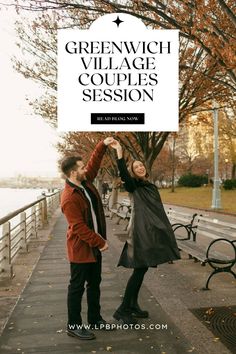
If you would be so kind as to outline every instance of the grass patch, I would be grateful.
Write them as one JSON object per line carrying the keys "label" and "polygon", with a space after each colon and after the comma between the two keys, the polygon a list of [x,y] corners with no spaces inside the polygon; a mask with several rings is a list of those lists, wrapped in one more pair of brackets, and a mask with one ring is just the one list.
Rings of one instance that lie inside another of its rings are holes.
{"label": "grass patch", "polygon": [[[171,204],[175,204],[197,208],[210,209],[212,202],[212,187],[201,187],[193,188],[181,187],[177,187],[173,194],[170,189],[159,189],[163,203]],[[236,214],[236,190],[228,190],[221,189],[221,204],[222,208],[221,211],[230,212]]]}

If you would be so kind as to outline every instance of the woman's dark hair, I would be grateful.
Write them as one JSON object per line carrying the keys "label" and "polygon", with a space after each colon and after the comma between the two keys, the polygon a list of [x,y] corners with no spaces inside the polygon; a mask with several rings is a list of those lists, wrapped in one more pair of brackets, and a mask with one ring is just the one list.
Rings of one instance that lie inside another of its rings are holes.
{"label": "woman's dark hair", "polygon": [[77,161],[82,161],[82,157],[81,157],[77,155],[72,155],[74,156],[69,156],[62,159],[61,164],[61,169],[64,175],[68,177],[70,177],[71,171],[76,169],[77,165]]}

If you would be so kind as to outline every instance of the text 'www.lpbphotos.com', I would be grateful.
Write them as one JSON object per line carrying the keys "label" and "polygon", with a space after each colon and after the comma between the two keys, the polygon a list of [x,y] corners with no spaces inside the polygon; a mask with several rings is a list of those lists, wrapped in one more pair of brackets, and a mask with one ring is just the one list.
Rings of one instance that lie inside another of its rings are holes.
{"label": "text 'www.lpbphotos.com'", "polygon": [[74,324],[68,325],[68,329],[71,330],[78,330],[84,328],[88,330],[95,330],[108,329],[127,330],[133,329],[138,330],[165,330],[169,329],[167,324],[159,323],[143,324],[145,323],[137,324],[131,324],[111,323],[107,323],[105,324],[97,325],[85,324],[77,325],[79,324]]}

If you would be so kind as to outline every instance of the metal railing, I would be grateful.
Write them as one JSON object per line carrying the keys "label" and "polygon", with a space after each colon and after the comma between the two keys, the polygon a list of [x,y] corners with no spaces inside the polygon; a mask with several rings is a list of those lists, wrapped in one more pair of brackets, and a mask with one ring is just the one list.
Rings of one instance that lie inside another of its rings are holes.
{"label": "metal railing", "polygon": [[37,198],[38,200],[19,209],[11,213],[0,219],[0,278],[11,277],[13,276],[13,264],[19,252],[28,252],[28,244],[31,238],[37,238],[38,230],[47,225],[55,210],[59,207],[60,201],[60,193],[58,190],[57,192]]}

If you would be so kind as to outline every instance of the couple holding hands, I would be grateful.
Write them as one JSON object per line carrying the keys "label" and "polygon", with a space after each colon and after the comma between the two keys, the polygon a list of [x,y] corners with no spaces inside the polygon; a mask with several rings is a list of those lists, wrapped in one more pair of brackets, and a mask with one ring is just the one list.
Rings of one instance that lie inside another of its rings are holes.
{"label": "couple holding hands", "polygon": [[82,326],[81,309],[81,303],[86,284],[87,303],[88,307],[87,318],[90,328],[111,329],[101,315],[100,300],[100,292],[102,253],[108,249],[108,244],[106,240],[106,223],[101,198],[93,183],[98,171],[103,157],[108,146],[116,150],[118,169],[126,190],[130,193],[133,206],[129,229],[129,237],[124,246],[119,260],[118,265],[134,269],[128,281],[122,302],[113,315],[114,318],[124,324],[137,324],[135,317],[145,318],[149,316],[148,312],[140,308],[138,302],[138,295],[145,274],[149,267],[155,267],[160,264],[179,259],[180,255],[172,229],[163,207],[157,187],[148,180],[147,170],[141,161],[132,161],[128,169],[123,156],[123,151],[119,142],[112,137],[109,137],[97,144],[86,166],[81,157],[75,155],[64,158],[61,163],[61,169],[66,177],[65,187],[61,195],[61,208],[68,222],[67,239],[67,252],[70,265],[70,280],[67,299],[68,316],[67,331],[68,335],[83,339],[95,339],[94,333]]}

